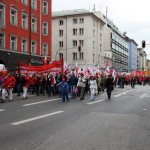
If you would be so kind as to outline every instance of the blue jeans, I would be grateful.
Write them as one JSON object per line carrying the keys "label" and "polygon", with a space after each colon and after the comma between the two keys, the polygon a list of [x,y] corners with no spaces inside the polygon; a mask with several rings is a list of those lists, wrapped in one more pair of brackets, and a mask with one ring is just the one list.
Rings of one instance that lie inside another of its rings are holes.
{"label": "blue jeans", "polygon": [[62,92],[61,93],[62,100],[64,103],[65,99],[69,101],[68,95],[68,91],[64,91]]}
{"label": "blue jeans", "polygon": [[71,97],[72,98],[76,97],[76,93],[75,95],[74,91],[76,87],[76,85],[70,85]]}
{"label": "blue jeans", "polygon": [[54,96],[54,86],[48,85],[47,86],[48,90],[48,94],[50,97],[52,92]]}

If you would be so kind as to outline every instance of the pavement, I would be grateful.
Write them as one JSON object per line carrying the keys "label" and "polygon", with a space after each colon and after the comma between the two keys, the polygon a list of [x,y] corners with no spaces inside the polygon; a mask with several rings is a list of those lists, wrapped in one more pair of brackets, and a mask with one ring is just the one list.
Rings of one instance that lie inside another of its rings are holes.
{"label": "pavement", "polygon": [[14,93],[12,102],[8,102],[0,104],[0,150],[150,150],[150,86],[141,86],[137,85],[133,90],[130,86],[127,86],[123,89],[117,88],[113,91],[111,100],[109,101],[105,92],[101,93],[96,97],[96,101],[91,101],[89,93],[85,96],[85,100],[82,101],[78,99],[70,99],[70,102],[62,102],[59,96],[48,97],[47,95],[43,96],[30,95],[29,99],[23,100]]}

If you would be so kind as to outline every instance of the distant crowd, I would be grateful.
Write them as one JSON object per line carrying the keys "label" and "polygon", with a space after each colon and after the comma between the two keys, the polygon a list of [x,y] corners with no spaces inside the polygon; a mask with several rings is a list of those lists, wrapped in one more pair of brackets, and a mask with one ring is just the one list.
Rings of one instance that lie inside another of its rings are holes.
{"label": "distant crowd", "polygon": [[[116,75],[118,76],[114,77],[111,75],[107,76],[103,74],[99,76],[93,76],[85,77],[83,73],[81,73],[77,76],[73,73],[67,76],[62,73],[56,73],[55,75],[49,74],[51,73],[45,74],[36,74],[32,75],[26,74],[18,74],[18,71],[14,74],[7,72],[0,72],[0,98],[2,103],[5,103],[7,98],[9,98],[9,102],[13,100],[13,94],[11,93],[16,93],[18,94],[16,95],[21,97],[21,99],[25,99],[29,98],[29,97],[28,93],[35,94],[38,96],[42,96],[46,95],[50,97],[55,95],[59,95],[62,99],[63,103],[65,101],[69,101],[70,96],[69,98],[68,94],[70,94],[72,100],[73,99],[80,96],[80,100],[84,100],[84,97],[86,93],[90,93],[91,95],[91,99],[92,101],[96,99],[96,95],[101,93],[99,92],[103,92],[106,88],[108,93],[109,89],[112,91],[117,85],[120,88],[124,88],[124,85],[130,85],[133,89],[136,84],[143,85],[150,84],[150,78],[148,77],[139,77],[135,76],[133,77],[122,75]],[[110,97],[108,94],[108,98],[110,99]]]}

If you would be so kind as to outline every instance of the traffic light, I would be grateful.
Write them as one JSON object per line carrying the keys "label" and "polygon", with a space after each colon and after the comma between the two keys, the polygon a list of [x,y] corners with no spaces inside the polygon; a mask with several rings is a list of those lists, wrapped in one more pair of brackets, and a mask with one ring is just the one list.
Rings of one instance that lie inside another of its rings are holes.
{"label": "traffic light", "polygon": [[79,44],[78,49],[79,53],[81,50],[81,46]]}
{"label": "traffic light", "polygon": [[145,40],[143,40],[142,43],[142,48],[145,48],[146,44]]}

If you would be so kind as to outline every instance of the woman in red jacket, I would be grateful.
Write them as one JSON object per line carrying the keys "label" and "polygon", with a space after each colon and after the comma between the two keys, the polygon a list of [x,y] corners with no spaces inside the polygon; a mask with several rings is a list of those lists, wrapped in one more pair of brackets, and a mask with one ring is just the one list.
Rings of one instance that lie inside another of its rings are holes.
{"label": "woman in red jacket", "polygon": [[[23,95],[22,99],[25,99],[29,97],[27,92],[30,84],[30,76],[27,74],[26,74],[21,77],[22,82],[24,80],[24,83],[22,84],[23,90]],[[25,79],[23,79],[23,78],[24,78]]]}
{"label": "woman in red jacket", "polygon": [[12,101],[13,97],[12,96],[12,92],[16,82],[16,80],[11,74],[11,73],[6,74],[8,75],[4,75],[4,81],[2,85],[3,90],[2,91],[2,102],[5,102],[6,94],[8,89],[9,96],[9,100]]}

